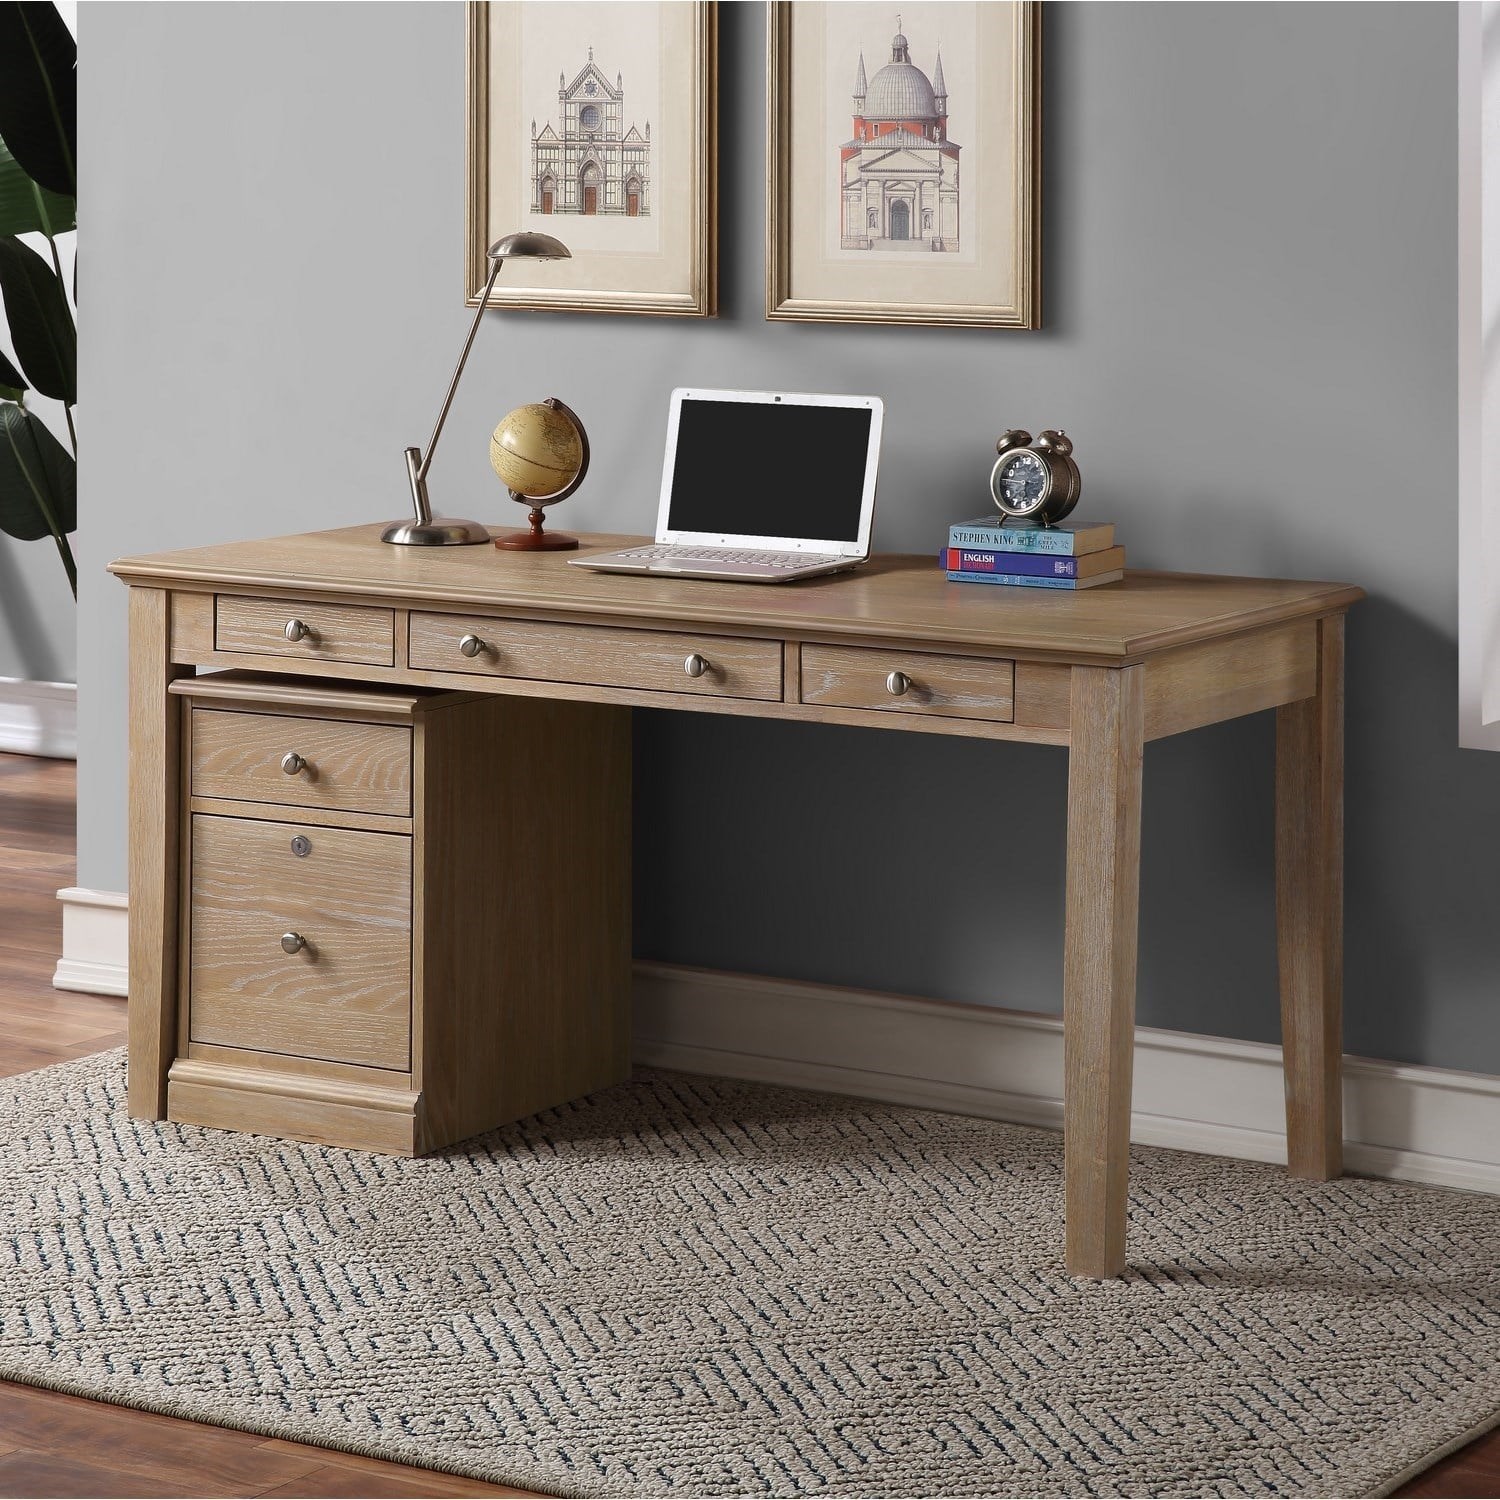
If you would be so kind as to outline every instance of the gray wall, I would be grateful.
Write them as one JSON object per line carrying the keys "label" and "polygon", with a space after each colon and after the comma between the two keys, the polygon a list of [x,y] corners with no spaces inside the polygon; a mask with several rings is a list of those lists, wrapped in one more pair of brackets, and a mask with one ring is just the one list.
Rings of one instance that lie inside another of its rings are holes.
{"label": "gray wall", "polygon": [[[431,482],[447,507],[509,522],[485,459],[488,427],[508,406],[555,390],[585,416],[595,451],[593,477],[565,509],[567,526],[649,530],[667,391],[678,382],[876,392],[888,409],[877,546],[934,549],[948,521],[978,511],[993,436],[1008,425],[1066,425],[1085,471],[1085,514],[1116,519],[1136,565],[1357,580],[1372,594],[1350,621],[1347,1042],[1361,1053],[1500,1073],[1500,765],[1455,747],[1455,12],[1449,5],[1052,5],[1045,20],[1046,330],[1036,334],[769,325],[762,318],[764,20],[759,4],[723,6],[721,307],[717,323],[513,314],[486,327]],[[83,9],[85,264],[82,782],[80,884],[124,885],[123,591],[100,571],[112,554],[377,519],[403,510],[400,448],[424,437],[462,331],[463,17],[460,5],[85,4]],[[638,716],[638,941],[640,955],[1039,1009],[1058,1005],[1066,756],[1052,749],[646,712]],[[1266,716],[1154,746],[1147,757],[1140,1018],[1155,1025],[1265,1040],[1276,1037],[1270,847],[1271,723]],[[1010,793],[1005,816],[962,823],[946,808],[971,788]]]}

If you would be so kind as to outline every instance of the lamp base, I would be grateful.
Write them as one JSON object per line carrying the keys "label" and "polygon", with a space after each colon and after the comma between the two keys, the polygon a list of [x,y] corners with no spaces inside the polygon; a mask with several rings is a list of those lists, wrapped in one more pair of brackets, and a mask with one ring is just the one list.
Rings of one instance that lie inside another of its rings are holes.
{"label": "lamp base", "polygon": [[436,546],[477,545],[491,540],[487,529],[476,522],[437,517],[428,522],[407,520],[390,523],[381,534],[381,542],[402,545]]}

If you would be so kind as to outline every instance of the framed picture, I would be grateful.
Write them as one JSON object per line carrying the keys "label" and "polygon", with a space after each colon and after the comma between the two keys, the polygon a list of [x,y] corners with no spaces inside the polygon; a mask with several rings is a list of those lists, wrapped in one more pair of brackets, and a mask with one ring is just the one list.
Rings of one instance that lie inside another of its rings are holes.
{"label": "framed picture", "polygon": [[489,298],[493,306],[708,317],[716,311],[716,5],[697,1],[551,4],[523,1],[468,4],[468,179],[466,287],[468,305],[477,307],[487,279],[486,247],[508,232],[523,230],[550,233],[570,248],[571,260],[517,262],[507,267]]}
{"label": "framed picture", "polygon": [[811,321],[1034,328],[1040,324],[1040,38],[1039,5],[1028,0],[908,0],[900,7],[860,0],[781,2],[771,4],[769,31],[767,317]]}

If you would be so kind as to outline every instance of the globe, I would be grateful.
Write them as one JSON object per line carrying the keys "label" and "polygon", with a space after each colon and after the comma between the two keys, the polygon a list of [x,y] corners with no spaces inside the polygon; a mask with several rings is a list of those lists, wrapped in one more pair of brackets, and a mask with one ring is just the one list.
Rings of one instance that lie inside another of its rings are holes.
{"label": "globe", "polygon": [[505,415],[495,427],[490,441],[490,461],[495,472],[515,499],[532,504],[562,497],[581,476],[587,462],[587,439],[577,417],[560,402],[546,401],[521,405]]}
{"label": "globe", "polygon": [[577,548],[577,539],[544,531],[543,508],[567,497],[579,486],[589,467],[589,447],[586,433],[575,413],[558,399],[550,397],[543,401],[520,406],[506,414],[493,430],[490,445],[491,465],[514,499],[530,507],[529,530],[496,537],[494,545],[505,550],[559,550]]}

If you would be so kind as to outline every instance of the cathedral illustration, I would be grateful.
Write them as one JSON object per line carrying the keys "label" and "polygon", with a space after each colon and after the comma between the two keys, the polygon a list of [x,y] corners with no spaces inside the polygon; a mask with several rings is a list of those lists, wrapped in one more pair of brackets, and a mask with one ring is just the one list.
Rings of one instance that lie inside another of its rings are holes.
{"label": "cathedral illustration", "polygon": [[842,249],[857,250],[957,252],[959,245],[959,146],[947,139],[948,100],[939,48],[932,78],[911,62],[908,39],[901,33],[899,15],[889,61],[867,82],[864,58],[860,52],[853,93],[853,138],[839,147]]}
{"label": "cathedral illustration", "polygon": [[569,85],[565,73],[559,73],[559,130],[547,123],[539,134],[532,120],[532,213],[649,216],[651,201],[650,153],[652,136],[648,120],[643,134],[633,123],[625,130],[623,78],[618,72],[613,86],[595,62],[589,46],[587,63]]}

